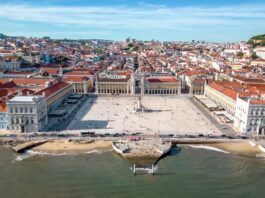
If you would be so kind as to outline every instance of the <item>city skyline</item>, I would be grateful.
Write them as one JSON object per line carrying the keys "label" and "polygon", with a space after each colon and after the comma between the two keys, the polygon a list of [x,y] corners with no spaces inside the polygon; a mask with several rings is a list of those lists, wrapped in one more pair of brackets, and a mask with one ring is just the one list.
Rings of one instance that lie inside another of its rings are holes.
{"label": "city skyline", "polygon": [[161,1],[152,2],[148,0],[140,1],[123,1],[115,0],[110,3],[107,1],[102,1],[98,3],[90,1],[72,1],[72,0],[61,2],[57,0],[52,1],[46,0],[42,2],[32,1],[11,0],[9,3],[0,2],[2,9],[0,16],[0,30],[5,34],[15,36],[29,36],[36,37],[49,36],[55,39],[69,38],[70,39],[98,39],[123,40],[127,37],[135,38],[141,40],[179,41],[201,40],[219,42],[236,42],[242,40],[248,40],[251,36],[264,33],[265,5],[261,0],[254,3],[248,0],[231,2],[227,1],[218,2],[201,0],[201,1],[178,2],[170,1],[165,2]]}

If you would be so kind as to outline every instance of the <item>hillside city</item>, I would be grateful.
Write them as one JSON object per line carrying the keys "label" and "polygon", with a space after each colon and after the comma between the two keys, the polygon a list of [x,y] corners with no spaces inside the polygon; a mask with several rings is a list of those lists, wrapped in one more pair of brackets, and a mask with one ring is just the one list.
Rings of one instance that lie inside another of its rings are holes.
{"label": "hillside city", "polygon": [[[20,133],[73,130],[101,130],[106,133],[125,132],[157,131],[165,134],[179,132],[187,134],[192,130],[204,134],[212,135],[227,134],[265,136],[265,49],[263,40],[258,40],[254,37],[247,42],[231,43],[216,43],[200,41],[178,42],[141,41],[129,38],[124,41],[96,40],[71,40],[65,39],[57,40],[46,37],[40,38],[12,37],[0,33],[0,133]],[[196,108],[192,107],[189,103],[193,104]],[[147,112],[155,112],[155,115]]]}

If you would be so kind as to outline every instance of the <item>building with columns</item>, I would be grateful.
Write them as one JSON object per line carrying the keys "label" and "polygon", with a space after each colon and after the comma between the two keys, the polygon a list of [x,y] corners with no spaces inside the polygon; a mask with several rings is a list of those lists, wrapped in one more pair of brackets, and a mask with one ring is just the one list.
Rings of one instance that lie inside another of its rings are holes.
{"label": "building with columns", "polygon": [[73,88],[73,93],[80,94],[87,94],[94,91],[93,85],[94,83],[94,72],[88,69],[74,69],[63,74],[63,81],[68,83],[72,84]]}
{"label": "building with columns", "polygon": [[202,95],[204,94],[204,90],[205,84],[207,81],[207,79],[199,78],[194,78],[194,79],[190,81],[188,85],[190,89],[189,92],[192,96],[192,94],[198,95]]}
{"label": "building with columns", "polygon": [[73,89],[73,93],[80,94],[87,94],[93,91],[93,80],[89,78],[77,76],[67,76],[64,80],[64,82],[70,83],[72,85]]}
{"label": "building with columns", "polygon": [[238,87],[238,83],[232,83],[220,81],[216,81],[207,85],[206,83],[205,85],[204,94],[207,98],[211,100],[225,109],[229,114],[233,115],[235,114],[236,104],[237,92],[231,87],[236,87],[236,84]]}
{"label": "building with columns", "polygon": [[7,107],[8,127],[9,131],[24,133],[25,132],[38,132],[44,130],[44,129],[48,122],[47,111],[47,106],[45,98],[42,96],[16,96],[7,102]]}
{"label": "building with columns", "polygon": [[132,93],[132,88],[130,82],[130,78],[117,79],[103,78],[98,78],[96,81],[96,93],[99,94],[122,94],[127,95]]}
{"label": "building with columns", "polygon": [[97,94],[111,94],[109,95],[116,94],[126,95],[133,94],[134,92],[132,82],[131,74],[121,71],[113,71],[109,72],[105,72],[99,73],[100,74],[96,77],[95,88],[97,90],[95,90]]}
{"label": "building with columns", "polygon": [[181,84],[179,80],[175,77],[171,76],[165,76],[167,77],[160,76],[162,77],[150,77],[145,79],[144,88],[144,94],[154,94],[161,95],[159,94],[166,95],[177,95],[181,93]]}
{"label": "building with columns", "polygon": [[159,76],[145,77],[145,75],[140,73],[134,73],[130,76],[121,76],[113,78],[107,77],[101,77],[99,76],[96,80],[96,94],[113,94],[134,95],[157,94],[168,95],[176,95],[181,93],[181,83],[176,77],[172,76]]}

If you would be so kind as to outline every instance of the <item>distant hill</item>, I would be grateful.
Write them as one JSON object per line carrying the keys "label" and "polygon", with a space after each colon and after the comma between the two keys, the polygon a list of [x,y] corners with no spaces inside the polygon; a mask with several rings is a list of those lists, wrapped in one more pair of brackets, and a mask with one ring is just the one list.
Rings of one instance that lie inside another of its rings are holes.
{"label": "distant hill", "polygon": [[265,40],[265,34],[261,34],[263,35],[258,35],[251,38],[253,40]]}
{"label": "distant hill", "polygon": [[251,38],[250,39],[248,42],[248,43],[253,45],[253,47],[260,46],[265,46],[265,34],[260,34],[262,35],[258,35],[254,36]]}

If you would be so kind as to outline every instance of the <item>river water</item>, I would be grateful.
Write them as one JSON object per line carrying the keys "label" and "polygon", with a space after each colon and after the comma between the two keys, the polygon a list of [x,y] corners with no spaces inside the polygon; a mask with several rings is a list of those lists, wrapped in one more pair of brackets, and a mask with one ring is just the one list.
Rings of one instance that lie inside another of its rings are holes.
{"label": "river water", "polygon": [[123,198],[148,197],[152,198],[183,197],[200,197],[204,198],[229,197],[256,197],[265,197],[265,158],[244,157],[235,155],[201,149],[186,147],[179,152],[172,152],[176,155],[169,156],[158,162],[159,170],[156,176],[148,175],[136,175],[135,177],[130,169],[130,163],[122,158],[114,152],[92,153],[83,155],[69,156],[61,156],[37,155],[24,160],[20,161],[17,154],[13,153],[10,149],[0,147],[0,198],[77,198],[88,197],[107,198],[118,197]]}

